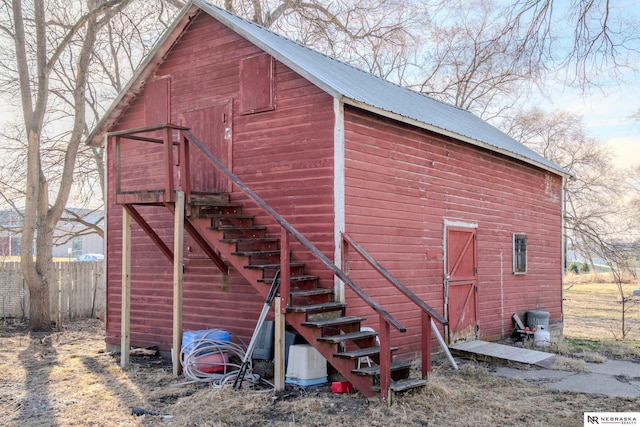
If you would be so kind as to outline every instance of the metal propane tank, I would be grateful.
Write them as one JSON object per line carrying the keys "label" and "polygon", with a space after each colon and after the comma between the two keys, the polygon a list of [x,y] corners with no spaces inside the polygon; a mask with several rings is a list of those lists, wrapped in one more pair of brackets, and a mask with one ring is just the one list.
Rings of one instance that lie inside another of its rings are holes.
{"label": "metal propane tank", "polygon": [[546,330],[544,325],[538,325],[534,334],[534,345],[540,347],[546,347],[551,344],[550,337],[550,333]]}

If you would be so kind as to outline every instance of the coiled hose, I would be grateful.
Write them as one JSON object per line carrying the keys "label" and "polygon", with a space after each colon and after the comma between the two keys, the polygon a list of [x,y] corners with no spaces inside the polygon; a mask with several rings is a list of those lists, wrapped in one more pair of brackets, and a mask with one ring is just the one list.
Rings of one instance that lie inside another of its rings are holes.
{"label": "coiled hose", "polygon": [[[210,383],[213,388],[221,388],[233,384],[241,366],[233,361],[244,360],[246,352],[246,345],[237,335],[231,334],[242,344],[238,344],[229,341],[207,338],[210,334],[218,337],[220,332],[225,332],[218,329],[212,329],[198,339],[183,344],[180,354],[180,359],[185,377],[189,380],[187,383],[203,382]],[[259,386],[263,387],[266,383],[268,387],[256,391],[263,392],[271,392],[276,388],[272,383],[262,378],[252,370],[252,362],[250,361],[244,377],[243,386],[255,388]],[[208,372],[214,363],[216,367],[216,372]],[[207,361],[202,360],[202,356],[207,356]],[[215,358],[215,362],[211,362],[211,358]]]}

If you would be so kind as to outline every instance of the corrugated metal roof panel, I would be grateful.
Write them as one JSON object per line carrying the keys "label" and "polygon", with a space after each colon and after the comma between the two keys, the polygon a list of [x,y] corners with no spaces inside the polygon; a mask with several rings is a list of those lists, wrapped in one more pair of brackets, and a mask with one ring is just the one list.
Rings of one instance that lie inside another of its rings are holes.
{"label": "corrugated metal roof panel", "polygon": [[246,20],[201,0],[194,0],[194,4],[267,52],[335,97],[346,98],[345,102],[359,103],[424,125],[431,130],[441,130],[450,135],[459,136],[462,140],[507,154],[565,175],[570,174],[563,169],[468,111],[459,108],[382,79],[290,40],[252,22]]}

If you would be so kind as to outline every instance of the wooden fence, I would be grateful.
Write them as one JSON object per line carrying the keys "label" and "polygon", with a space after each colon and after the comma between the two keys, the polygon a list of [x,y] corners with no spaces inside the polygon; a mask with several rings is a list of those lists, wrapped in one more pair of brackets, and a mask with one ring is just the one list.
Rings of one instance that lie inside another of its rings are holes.
{"label": "wooden fence", "polygon": [[[106,293],[103,269],[105,262],[55,262],[50,276],[50,296],[51,318],[61,324],[66,320],[82,318],[91,318],[100,316],[105,310]],[[0,261],[0,319],[25,319],[29,317],[29,291],[21,271],[19,262],[11,261]]]}

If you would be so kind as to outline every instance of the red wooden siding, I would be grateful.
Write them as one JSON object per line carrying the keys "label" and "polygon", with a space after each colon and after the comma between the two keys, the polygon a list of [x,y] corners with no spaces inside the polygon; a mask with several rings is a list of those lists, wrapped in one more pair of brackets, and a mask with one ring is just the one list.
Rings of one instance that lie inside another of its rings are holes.
{"label": "red wooden siding", "polygon": [[170,79],[166,77],[153,79],[147,83],[147,88],[145,91],[145,121],[148,126],[168,123],[170,116],[169,114],[170,110]]}
{"label": "red wooden siding", "polygon": [[[387,269],[439,312],[444,313],[443,283],[445,223],[477,225],[478,311],[481,337],[491,337],[510,332],[512,312],[530,309],[549,310],[553,322],[561,319],[561,177],[511,159],[347,106],[345,112],[346,230]],[[188,126],[234,173],[332,259],[334,251],[334,125],[333,98],[285,66],[207,15],[198,13],[148,81],[163,81],[169,93],[166,102],[172,123]],[[263,301],[237,271],[224,277],[186,237],[183,313],[185,330],[221,327],[249,339]],[[134,346],[158,345],[166,351],[171,345],[172,266],[139,228],[133,223],[131,341]],[[352,254],[350,268],[356,282],[410,330],[407,334],[394,334],[394,344],[410,352],[420,350],[420,318],[416,308]],[[115,205],[113,145],[108,147],[108,301],[107,342],[120,344],[120,320],[122,207]],[[122,175],[124,189],[137,190],[159,188],[162,182],[161,146],[122,143],[122,154],[126,168]],[[113,131],[151,125],[162,112],[148,107],[162,102],[149,93],[154,83],[148,84],[117,121]],[[173,246],[173,217],[165,207],[144,207],[139,211],[169,247]],[[192,162],[200,167],[194,174],[194,189],[204,192],[229,189],[217,174],[210,172],[204,158]],[[512,275],[512,233],[528,234],[528,274]],[[261,58],[257,72],[266,78],[256,87],[262,95],[251,99],[240,81],[246,58]],[[310,273],[322,276],[321,286],[332,287],[333,277],[293,241],[294,259],[306,262]],[[347,290],[346,294],[350,315],[364,314],[377,330],[377,317]],[[256,214],[256,223],[269,224],[271,234],[280,232],[263,213],[247,203],[244,212]],[[232,199],[246,203],[246,198],[234,188]]]}
{"label": "red wooden siding", "polygon": [[[279,62],[273,65],[277,97],[274,110],[244,115],[240,114],[240,66],[243,59],[263,52],[205,14],[198,14],[155,72],[156,77],[168,76],[171,82],[171,122],[191,126],[196,137],[213,145],[217,144],[208,133],[215,124],[191,123],[201,112],[231,100],[231,131],[226,141],[230,151],[212,151],[217,155],[229,154],[227,160],[237,175],[329,256],[333,255],[333,228],[333,99]],[[251,286],[234,271],[226,278],[203,256],[186,235],[183,302],[184,330],[218,327],[228,329],[248,340],[257,320],[263,301]],[[132,346],[159,345],[166,351],[171,345],[172,266],[134,222],[133,226],[131,337]],[[120,341],[121,247],[122,208],[114,204],[115,196],[113,183],[114,149],[109,146],[108,244],[108,301],[107,342],[118,345]],[[132,149],[124,153],[131,168],[125,177],[127,185],[139,189],[161,175],[156,163],[161,157],[149,147]],[[141,210],[143,215],[161,235],[167,246],[173,247],[173,219],[167,209],[150,207]],[[120,118],[114,129],[128,129],[145,126],[144,89]],[[221,189],[212,174],[199,171],[196,190]],[[267,223],[267,218],[258,215],[257,222]],[[242,194],[234,193],[232,199],[243,200]]]}
{"label": "red wooden siding", "polygon": [[[477,224],[478,244],[478,288],[480,337],[491,337],[510,332],[512,325],[511,316],[517,310],[542,309],[550,312],[552,322],[561,320],[561,177],[546,172],[462,143],[371,115],[355,108],[346,108],[345,117],[346,141],[346,230],[391,272],[441,314],[444,310],[443,283],[444,263],[443,242],[445,220]],[[420,330],[416,310],[383,281],[360,269],[367,267],[355,260],[350,269],[358,282],[365,283],[365,289],[411,329],[397,338],[396,345],[410,345],[416,351]],[[528,234],[528,274],[512,275],[512,235],[515,231]],[[358,303],[358,299],[349,300],[350,308]],[[368,315],[368,310],[362,306],[359,311]]]}

